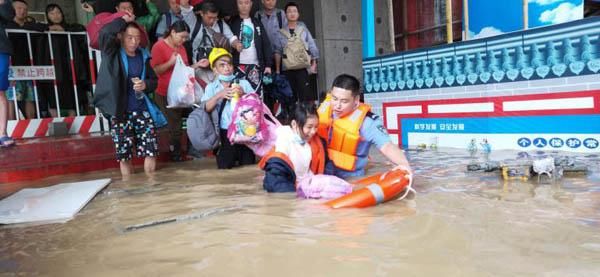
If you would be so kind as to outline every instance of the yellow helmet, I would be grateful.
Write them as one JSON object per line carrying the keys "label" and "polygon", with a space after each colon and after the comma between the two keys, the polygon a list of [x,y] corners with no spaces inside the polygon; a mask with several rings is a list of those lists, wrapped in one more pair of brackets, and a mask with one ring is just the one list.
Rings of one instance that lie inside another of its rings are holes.
{"label": "yellow helmet", "polygon": [[216,48],[215,46],[209,54],[208,58],[210,65],[211,68],[213,68],[214,62],[218,59],[223,56],[227,56],[231,58],[232,58],[232,56],[226,49],[222,48]]}

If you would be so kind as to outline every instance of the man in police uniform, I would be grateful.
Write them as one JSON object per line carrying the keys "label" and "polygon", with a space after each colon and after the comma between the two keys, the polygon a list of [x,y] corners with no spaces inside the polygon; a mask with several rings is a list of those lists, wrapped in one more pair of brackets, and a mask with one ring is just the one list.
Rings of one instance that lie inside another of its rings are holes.
{"label": "man in police uniform", "polygon": [[319,123],[318,134],[327,141],[328,160],[324,173],[344,178],[355,177],[365,175],[365,169],[368,162],[369,147],[374,144],[384,156],[395,165],[395,169],[403,169],[412,173],[410,166],[402,150],[391,141],[381,119],[376,115],[370,112],[370,106],[360,102],[360,83],[356,77],[346,74],[341,74],[335,78],[330,93],[318,109]]}

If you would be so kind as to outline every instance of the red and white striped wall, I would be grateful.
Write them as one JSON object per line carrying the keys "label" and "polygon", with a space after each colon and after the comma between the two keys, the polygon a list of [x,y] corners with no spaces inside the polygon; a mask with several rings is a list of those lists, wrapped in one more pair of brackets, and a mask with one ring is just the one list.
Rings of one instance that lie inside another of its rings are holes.
{"label": "red and white striped wall", "polygon": [[64,118],[47,118],[23,120],[12,120],[8,122],[7,131],[9,136],[16,139],[32,138],[37,137],[43,137],[48,135],[49,124],[53,122],[65,122],[69,131],[69,134],[87,134],[101,131],[101,124],[108,126],[106,120],[102,117],[93,115],[91,116],[63,117]]}

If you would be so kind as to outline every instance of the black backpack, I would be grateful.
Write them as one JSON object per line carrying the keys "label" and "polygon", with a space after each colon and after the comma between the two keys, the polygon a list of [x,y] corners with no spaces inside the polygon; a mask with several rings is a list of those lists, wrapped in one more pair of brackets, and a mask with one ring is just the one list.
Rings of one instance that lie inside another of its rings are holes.
{"label": "black backpack", "polygon": [[[284,11],[280,11],[276,13],[276,14],[278,21],[279,29],[282,29],[283,27],[283,21],[282,12]],[[260,13],[257,13],[257,18],[260,22],[262,17]]]}

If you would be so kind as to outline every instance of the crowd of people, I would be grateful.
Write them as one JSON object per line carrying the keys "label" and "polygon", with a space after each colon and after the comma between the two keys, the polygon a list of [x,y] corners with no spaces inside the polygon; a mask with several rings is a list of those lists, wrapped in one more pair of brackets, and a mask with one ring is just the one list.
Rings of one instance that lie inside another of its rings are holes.
{"label": "crowd of people", "polygon": [[[241,95],[256,93],[269,109],[273,109],[275,101],[285,101],[275,96],[273,83],[277,80],[287,80],[292,91],[280,117],[284,125],[277,127],[275,146],[270,153],[262,157],[261,167],[266,171],[265,188],[269,191],[285,191],[278,182],[293,184],[308,174],[327,174],[345,178],[365,175],[370,147],[374,144],[385,157],[397,167],[410,171],[410,167],[403,152],[390,139],[381,119],[370,111],[370,107],[360,102],[361,86],[357,78],[346,74],[339,75],[334,81],[326,99],[316,109],[316,92],[308,90],[309,74],[316,74],[319,51],[312,35],[300,18],[298,3],[288,2],[283,10],[276,9],[276,0],[262,0],[262,8],[257,11],[253,0],[237,0],[237,14],[224,19],[220,15],[218,6],[212,1],[169,0],[169,11],[161,16],[152,1],[146,1],[144,15],[136,16],[140,4],[131,0],[115,1],[114,12],[120,15],[101,28],[97,37],[102,58],[93,103],[109,121],[116,154],[123,175],[133,174],[132,160],[134,148],[137,157],[144,157],[144,171],[150,173],[155,170],[158,151],[157,128],[165,123],[169,131],[170,157],[174,162],[184,160],[182,150],[182,120],[193,108],[169,108],[167,97],[175,65],[178,59],[194,70],[196,79],[204,91],[196,106],[208,113],[215,111],[218,115],[217,130],[220,136],[220,145],[215,151],[218,169],[228,169],[257,162],[255,152],[242,143],[236,143],[228,138],[234,116],[234,108]],[[51,4],[46,9],[48,24],[38,24],[25,21],[27,3],[22,0],[0,0],[1,28],[23,28],[40,30],[67,31],[79,30],[83,26],[65,24],[61,7]],[[5,74],[9,55],[13,54],[13,65],[19,59],[26,64],[27,59],[18,46],[10,47],[4,29],[0,29],[0,128],[0,141],[4,147],[15,143],[6,134],[6,122],[9,110],[6,97],[8,85]],[[69,103],[69,95],[73,95],[71,74],[57,74],[57,83],[60,88],[61,107],[71,112],[74,106]],[[19,90],[26,104],[31,83],[24,81]],[[283,158],[287,163],[287,170],[282,170],[275,161]],[[88,11],[97,12],[101,7],[83,3]],[[57,48],[65,48],[60,39],[52,39]],[[69,71],[59,67],[60,61],[55,63],[57,70]],[[35,115],[28,112],[25,104],[26,116]],[[48,104],[49,111],[56,107]]]}

